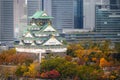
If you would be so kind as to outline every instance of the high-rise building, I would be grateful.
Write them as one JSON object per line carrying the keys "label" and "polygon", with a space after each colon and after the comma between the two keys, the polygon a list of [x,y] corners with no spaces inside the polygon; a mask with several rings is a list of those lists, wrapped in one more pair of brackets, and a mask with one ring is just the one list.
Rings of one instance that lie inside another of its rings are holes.
{"label": "high-rise building", "polygon": [[83,27],[83,0],[74,0],[74,5],[73,3],[74,7],[74,28],[77,29],[82,29]]}
{"label": "high-rise building", "polygon": [[107,4],[108,5],[109,4],[109,0],[83,0],[83,7],[84,5],[83,10],[84,20],[83,18],[84,25],[84,29],[86,29],[93,30],[95,26],[95,5],[98,4]]}
{"label": "high-rise building", "polygon": [[118,9],[119,8],[120,10],[120,0],[110,0],[110,6],[111,4],[110,8],[113,9]]}
{"label": "high-rise building", "polygon": [[120,0],[84,0],[84,28],[90,29],[90,28],[94,29],[95,26],[95,31],[87,32],[77,32],[77,33],[73,31],[69,32],[64,32],[63,36],[65,37],[68,42],[73,42],[86,41],[88,40],[97,42],[100,41],[108,40],[112,42],[120,42],[120,7],[119,9],[120,4]]}
{"label": "high-rise building", "polygon": [[55,19],[53,21],[53,25],[57,27],[56,28],[60,31],[62,31],[62,29],[78,29],[83,28],[83,0],[52,0],[52,15]]}
{"label": "high-rise building", "polygon": [[54,17],[53,22],[53,26],[56,26],[56,29],[60,31],[61,33],[62,31],[62,29],[67,29],[65,28],[70,29],[74,29],[74,6],[73,8],[74,5],[73,4],[74,0],[52,0],[52,16]]}
{"label": "high-rise building", "polygon": [[114,9],[112,8],[111,10],[111,6],[113,7],[113,5],[101,5],[96,5],[96,11],[95,15],[96,13],[95,22],[95,27],[96,25],[95,30],[97,32],[101,32],[116,33],[120,33],[120,8],[117,7],[118,5],[115,6],[114,4]]}
{"label": "high-rise building", "polygon": [[19,37],[22,33],[22,31],[27,24],[27,10],[26,12],[27,8],[27,5],[25,1],[26,0],[14,0],[14,36],[15,38],[19,38]]}
{"label": "high-rise building", "polygon": [[13,0],[0,0],[0,42],[9,42],[13,41],[14,35],[14,29],[13,24],[14,26],[13,19],[14,21],[13,17],[14,19],[13,12],[14,12],[13,9]]}
{"label": "high-rise building", "polygon": [[43,11],[47,12],[49,16],[52,16],[52,0],[42,0],[41,4],[42,3],[41,5],[43,6],[41,6]]}
{"label": "high-rise building", "polygon": [[43,0],[27,0],[27,12],[28,24],[30,21],[29,17],[33,15],[36,11],[41,10],[42,10],[41,3],[42,5],[41,1]]}

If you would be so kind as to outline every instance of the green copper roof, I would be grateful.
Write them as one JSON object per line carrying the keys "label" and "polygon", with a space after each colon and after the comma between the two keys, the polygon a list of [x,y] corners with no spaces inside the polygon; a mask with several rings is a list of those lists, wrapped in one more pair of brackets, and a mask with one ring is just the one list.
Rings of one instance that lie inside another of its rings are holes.
{"label": "green copper roof", "polygon": [[43,16],[43,14],[47,14],[43,11],[36,11],[35,14],[32,14],[34,15],[29,18],[33,18],[38,19],[36,18],[45,19],[49,19],[53,18],[53,17],[46,15],[47,16]]}

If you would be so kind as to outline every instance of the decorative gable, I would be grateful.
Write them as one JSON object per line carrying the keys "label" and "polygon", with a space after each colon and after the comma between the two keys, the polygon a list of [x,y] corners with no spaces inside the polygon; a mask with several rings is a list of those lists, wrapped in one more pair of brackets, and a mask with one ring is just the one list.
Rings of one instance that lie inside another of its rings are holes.
{"label": "decorative gable", "polygon": [[34,37],[29,33],[28,33],[24,36],[27,37]]}
{"label": "decorative gable", "polygon": [[35,43],[33,41],[31,45],[35,45]]}
{"label": "decorative gable", "polygon": [[56,31],[51,25],[49,25],[43,30],[46,31],[54,31],[52,32]]}
{"label": "decorative gable", "polygon": [[23,45],[23,42],[21,40],[19,44],[22,45]]}
{"label": "decorative gable", "polygon": [[36,26],[36,24],[34,23],[30,24],[33,26]]}
{"label": "decorative gable", "polygon": [[63,44],[59,41],[53,36],[47,41],[42,45],[61,45]]}

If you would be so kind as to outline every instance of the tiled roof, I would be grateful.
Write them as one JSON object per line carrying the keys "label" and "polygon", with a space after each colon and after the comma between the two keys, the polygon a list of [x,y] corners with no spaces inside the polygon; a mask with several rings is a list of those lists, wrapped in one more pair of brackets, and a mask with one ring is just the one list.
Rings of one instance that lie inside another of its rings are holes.
{"label": "tiled roof", "polygon": [[34,14],[32,14],[34,15],[29,18],[33,18],[38,19],[38,18],[43,19],[49,19],[54,18],[47,15],[43,16],[43,14],[47,14],[43,11],[38,11]]}

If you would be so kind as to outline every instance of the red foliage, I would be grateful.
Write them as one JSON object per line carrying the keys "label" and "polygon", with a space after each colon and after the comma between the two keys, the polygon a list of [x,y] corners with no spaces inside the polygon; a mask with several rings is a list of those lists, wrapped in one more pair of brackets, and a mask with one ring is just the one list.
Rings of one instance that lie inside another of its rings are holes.
{"label": "red foliage", "polygon": [[61,75],[60,74],[57,70],[52,70],[41,74],[41,78],[48,78],[52,79],[57,78]]}

